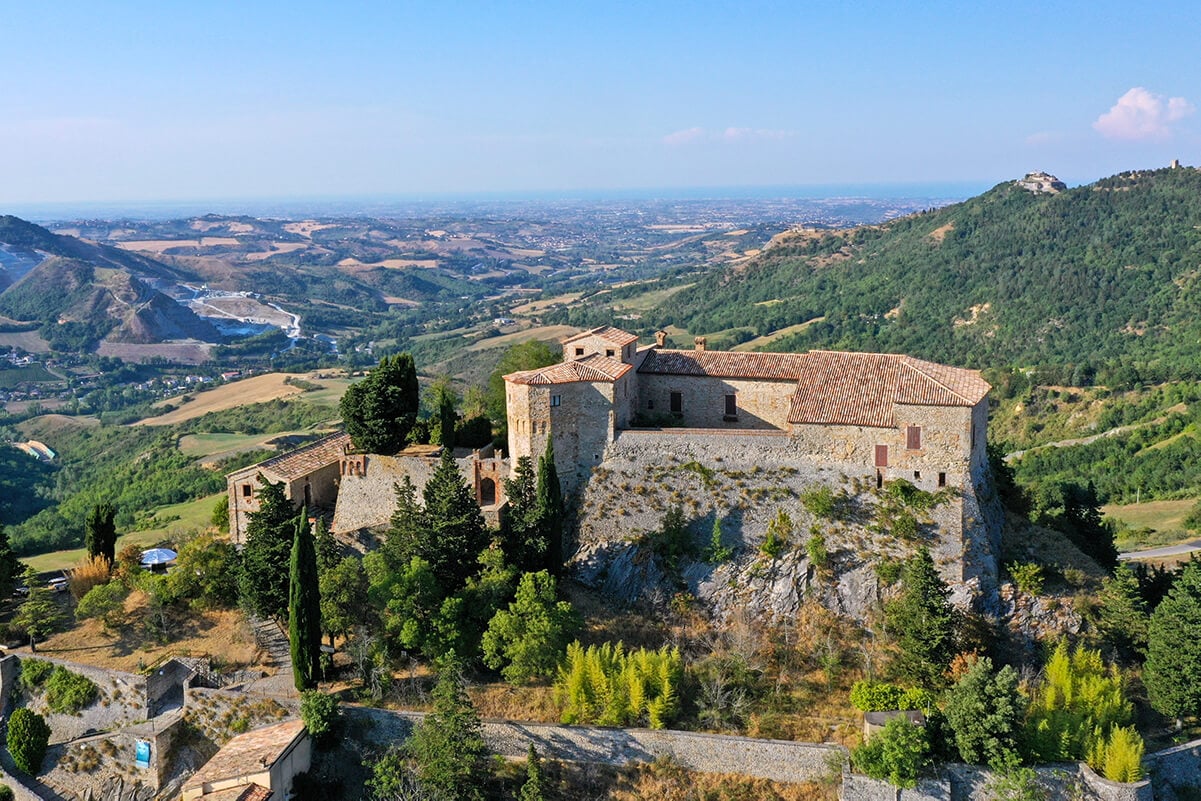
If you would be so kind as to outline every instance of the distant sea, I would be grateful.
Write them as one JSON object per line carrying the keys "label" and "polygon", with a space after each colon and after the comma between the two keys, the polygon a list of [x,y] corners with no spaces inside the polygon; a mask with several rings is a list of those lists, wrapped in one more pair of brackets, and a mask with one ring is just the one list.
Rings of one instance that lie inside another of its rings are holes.
{"label": "distant sea", "polygon": [[992,187],[987,182],[953,182],[949,183],[899,183],[780,186],[655,188],[616,190],[415,194],[272,198],[233,198],[184,200],[106,202],[4,203],[0,211],[37,222],[89,219],[165,220],[209,214],[292,218],[346,216],[418,215],[455,209],[479,211],[488,208],[520,206],[589,204],[686,201],[825,200],[845,199],[931,201],[931,205],[941,205],[973,197]]}

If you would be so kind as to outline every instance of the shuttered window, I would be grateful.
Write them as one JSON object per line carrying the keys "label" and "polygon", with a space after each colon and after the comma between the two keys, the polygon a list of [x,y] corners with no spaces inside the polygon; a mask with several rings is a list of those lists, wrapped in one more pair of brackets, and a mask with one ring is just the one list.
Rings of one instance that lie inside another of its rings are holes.
{"label": "shuttered window", "polygon": [[875,445],[875,467],[888,467],[888,445]]}
{"label": "shuttered window", "polygon": [[906,432],[906,448],[910,450],[919,450],[922,446],[921,442],[922,436],[922,431],[920,426],[908,426]]}

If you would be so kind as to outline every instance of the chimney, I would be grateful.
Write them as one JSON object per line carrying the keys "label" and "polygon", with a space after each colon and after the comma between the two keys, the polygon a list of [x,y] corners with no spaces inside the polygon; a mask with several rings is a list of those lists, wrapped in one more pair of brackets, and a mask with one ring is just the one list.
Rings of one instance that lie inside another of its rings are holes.
{"label": "chimney", "polygon": [[699,336],[694,338],[695,351],[705,351],[707,342],[705,337]]}
{"label": "chimney", "polygon": [[667,336],[667,332],[662,330],[657,330],[654,334],[656,342],[656,346],[661,348],[665,347],[666,340]]}

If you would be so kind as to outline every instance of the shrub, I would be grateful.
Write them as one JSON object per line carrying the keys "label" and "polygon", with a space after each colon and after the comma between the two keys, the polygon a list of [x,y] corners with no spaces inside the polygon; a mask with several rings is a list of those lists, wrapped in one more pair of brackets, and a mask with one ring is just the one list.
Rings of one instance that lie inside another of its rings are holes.
{"label": "shrub", "polygon": [[96,555],[82,561],[69,571],[69,589],[73,597],[77,600],[82,599],[94,587],[108,582],[110,577],[111,564],[103,555]]}
{"label": "shrub", "polygon": [[302,693],[300,715],[306,730],[316,743],[323,744],[330,739],[338,723],[341,714],[337,698],[317,690],[309,690]]}
{"label": "shrub", "polygon": [[641,649],[627,653],[622,643],[584,647],[577,640],[567,647],[565,663],[559,668],[554,688],[556,698],[562,708],[561,722],[568,724],[633,725],[644,719],[655,729],[662,728],[679,714],[681,704],[678,693],[683,675],[682,659],[678,649],[663,648],[657,651]]}
{"label": "shrub", "polygon": [[76,619],[101,618],[105,628],[112,628],[119,624],[123,616],[125,600],[129,591],[119,580],[93,586],[80,600],[75,611]]}
{"label": "shrub", "polygon": [[14,797],[14,792],[11,787],[5,784],[0,784],[0,801],[13,801]]}
{"label": "shrub", "polygon": [[780,509],[774,518],[769,522],[764,542],[760,547],[761,553],[773,559],[779,557],[787,547],[789,537],[793,531],[793,521],[784,509]]}
{"label": "shrub", "polygon": [[[1099,764],[1106,779],[1117,782],[1132,782],[1140,780],[1143,774],[1141,764],[1145,748],[1143,740],[1133,726],[1125,727],[1114,726],[1110,731],[1108,739],[1104,742],[1104,746],[1098,748],[1094,759],[1090,759],[1090,767],[1095,763]],[[1099,747],[1102,738],[1097,737]]]}
{"label": "shrub", "polygon": [[919,710],[931,708],[935,702],[935,695],[927,690],[916,688],[903,688],[895,684],[865,680],[856,682],[853,686],[850,695],[851,704],[858,710],[865,712],[900,710]]}
{"label": "shrub", "polygon": [[674,569],[678,564],[680,558],[691,552],[691,541],[688,534],[687,523],[682,508],[678,505],[673,505],[664,515],[659,529],[649,534],[648,539],[651,550],[662,559],[669,569]]}
{"label": "shrub", "polygon": [[20,685],[29,692],[36,692],[41,688],[56,666],[44,660],[32,659],[21,659],[20,664]]}
{"label": "shrub", "polygon": [[824,535],[820,531],[812,534],[806,543],[806,550],[809,560],[817,570],[824,570],[828,567],[829,556]]}
{"label": "shrub", "polygon": [[823,486],[803,492],[800,497],[801,502],[805,509],[819,519],[830,519],[834,516],[836,501],[833,491],[827,486]]}
{"label": "shrub", "polygon": [[15,710],[9,718],[7,736],[7,747],[14,761],[19,769],[31,775],[36,775],[40,770],[51,732],[43,717],[24,707]]}
{"label": "shrub", "polygon": [[710,543],[706,555],[706,561],[712,564],[720,564],[729,560],[733,555],[733,549],[723,544],[723,533],[720,520],[715,511],[714,523],[711,533]]}
{"label": "shrub", "polygon": [[1041,567],[1034,563],[1015,563],[1007,564],[1006,567],[1019,591],[1031,596],[1037,596],[1041,594],[1043,587],[1044,579]]}
{"label": "shrub", "polygon": [[86,677],[57,665],[46,682],[46,703],[52,711],[64,714],[72,714],[79,711],[94,702],[99,692],[97,685]]}
{"label": "shrub", "polygon": [[852,751],[851,760],[855,769],[873,778],[888,781],[899,788],[914,788],[919,774],[928,761],[930,745],[924,728],[913,724],[904,716],[896,716],[888,721],[883,730]]}
{"label": "shrub", "polygon": [[911,540],[917,537],[918,529],[918,524],[916,519],[910,512],[903,512],[894,519],[891,528],[891,533],[898,538],[904,540]]}

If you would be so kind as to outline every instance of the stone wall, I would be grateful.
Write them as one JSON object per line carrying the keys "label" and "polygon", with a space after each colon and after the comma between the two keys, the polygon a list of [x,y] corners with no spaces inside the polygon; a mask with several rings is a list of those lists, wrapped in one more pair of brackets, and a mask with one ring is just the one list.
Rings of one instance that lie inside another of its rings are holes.
{"label": "stone wall", "polygon": [[[680,392],[682,401],[682,422],[685,427],[730,430],[787,430],[792,398],[796,391],[797,381],[689,376],[645,373],[638,375],[638,411],[649,416],[670,413],[671,392]],[[736,419],[726,419],[726,395],[735,395],[737,408]]]}
{"label": "stone wall", "polygon": [[[660,757],[670,757],[686,768],[713,773],[736,773],[782,782],[803,782],[820,780],[840,770],[848,757],[847,750],[838,745],[801,743],[664,730],[624,729],[494,721],[484,721],[483,734],[491,752],[504,757],[522,759],[527,756],[529,745],[533,743],[541,756],[552,759],[614,765],[652,761]],[[403,713],[364,707],[344,707],[353,727],[369,742],[380,747],[403,741],[424,716],[417,713]]]}
{"label": "stone wall", "polygon": [[1196,740],[1149,755],[1145,761],[1153,781],[1156,799],[1160,801],[1177,801],[1179,797],[1175,791],[1178,788],[1201,789],[1201,740]]}
{"label": "stone wall", "polygon": [[591,469],[600,463],[606,446],[612,438],[615,427],[614,392],[619,390],[615,384],[607,382],[579,382],[551,385],[526,385],[505,382],[509,420],[509,454],[512,465],[524,455],[536,460],[545,452],[547,438],[553,436],[557,470],[564,493],[572,493],[586,480]]}
{"label": "stone wall", "polygon": [[[388,526],[396,505],[396,487],[406,475],[416,488],[419,503],[422,491],[440,461],[437,457],[403,455],[389,456],[362,454],[354,457],[358,466],[355,471],[346,473],[342,477],[331,530],[334,534],[353,532],[363,529],[384,528]],[[455,458],[460,474],[470,487],[477,487],[476,455]]]}

